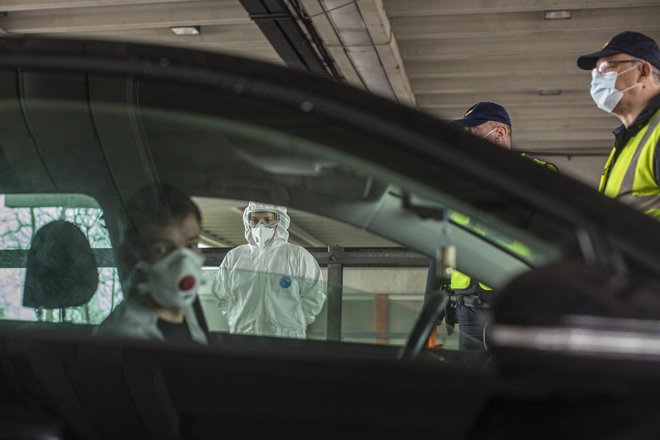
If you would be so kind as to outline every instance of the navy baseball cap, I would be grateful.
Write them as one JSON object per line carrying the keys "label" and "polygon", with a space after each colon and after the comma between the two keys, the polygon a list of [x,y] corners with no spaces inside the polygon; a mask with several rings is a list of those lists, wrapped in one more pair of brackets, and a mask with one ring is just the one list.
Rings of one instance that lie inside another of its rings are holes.
{"label": "navy baseball cap", "polygon": [[497,121],[511,126],[511,122],[508,113],[501,105],[491,102],[479,102],[467,110],[462,118],[452,122],[463,127],[474,127],[489,121]]}
{"label": "navy baseball cap", "polygon": [[630,31],[626,31],[616,35],[604,45],[602,49],[598,51],[580,56],[577,61],[578,67],[585,70],[591,70],[596,67],[596,63],[598,58],[620,53],[624,53],[649,62],[655,67],[660,69],[660,50],[655,40],[641,33]]}

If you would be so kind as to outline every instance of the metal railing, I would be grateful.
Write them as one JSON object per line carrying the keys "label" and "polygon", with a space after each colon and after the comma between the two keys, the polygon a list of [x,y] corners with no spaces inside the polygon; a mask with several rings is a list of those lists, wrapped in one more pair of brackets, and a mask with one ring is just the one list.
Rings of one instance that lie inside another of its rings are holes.
{"label": "metal railing", "polygon": [[[381,267],[404,268],[428,267],[429,258],[416,252],[403,248],[388,247],[380,248],[346,248],[339,246],[329,246],[325,248],[306,248],[317,261],[321,267],[327,267],[327,306],[326,339],[333,341],[340,341],[341,337],[344,268],[368,268]],[[27,264],[27,250],[0,250],[0,268],[25,268]],[[232,248],[202,248],[206,266],[219,266],[226,255]],[[116,267],[112,248],[93,249],[99,267]]]}
{"label": "metal railing", "polygon": [[[346,248],[339,246],[329,246],[325,248],[306,248],[318,262],[321,267],[327,267],[327,304],[326,339],[332,341],[340,341],[341,337],[343,293],[343,274],[344,268],[351,267],[367,268],[382,267],[405,268],[428,267],[430,258],[416,252],[403,248]],[[202,248],[205,257],[207,266],[219,266],[225,255],[232,249],[228,248]]]}

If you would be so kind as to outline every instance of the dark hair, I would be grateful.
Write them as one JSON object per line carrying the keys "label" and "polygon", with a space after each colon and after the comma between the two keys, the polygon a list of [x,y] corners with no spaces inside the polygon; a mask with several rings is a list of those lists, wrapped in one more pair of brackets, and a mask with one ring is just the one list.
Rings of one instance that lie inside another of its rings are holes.
{"label": "dark hair", "polygon": [[175,186],[168,184],[157,184],[143,187],[130,196],[125,203],[126,213],[121,224],[120,243],[122,247],[133,247],[133,250],[144,250],[140,230],[146,226],[164,227],[181,221],[192,214],[201,225],[201,212],[197,206],[186,193]]}

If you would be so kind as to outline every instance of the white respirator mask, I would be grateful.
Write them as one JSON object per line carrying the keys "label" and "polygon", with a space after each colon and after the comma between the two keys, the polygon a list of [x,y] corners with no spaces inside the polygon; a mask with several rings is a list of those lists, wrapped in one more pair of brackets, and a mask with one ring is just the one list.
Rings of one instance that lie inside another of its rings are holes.
{"label": "white respirator mask", "polygon": [[254,240],[258,247],[262,248],[273,238],[275,234],[275,230],[277,226],[273,227],[268,227],[260,223],[250,229]]}
{"label": "white respirator mask", "polygon": [[190,306],[195,300],[197,291],[202,282],[202,268],[205,258],[188,248],[179,248],[153,264],[149,264],[143,261],[139,262],[136,269],[145,272],[147,280],[135,286],[141,294],[150,294],[157,304],[168,309],[180,309]]}

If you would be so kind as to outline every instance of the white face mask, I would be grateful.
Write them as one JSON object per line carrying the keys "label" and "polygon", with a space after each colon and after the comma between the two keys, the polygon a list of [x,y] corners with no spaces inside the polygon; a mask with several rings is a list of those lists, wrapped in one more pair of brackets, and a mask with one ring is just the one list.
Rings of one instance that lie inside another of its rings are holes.
{"label": "white face mask", "polygon": [[161,306],[168,309],[180,309],[191,305],[195,300],[197,291],[202,281],[202,269],[204,257],[188,248],[179,248],[169,254],[164,258],[151,265],[145,262],[138,263],[138,270],[143,270],[146,274],[146,281],[137,286],[138,291],[143,294],[149,294]]}
{"label": "white face mask", "polygon": [[271,228],[260,223],[256,226],[251,228],[252,236],[256,244],[261,248],[262,248],[274,237],[276,226]]}
{"label": "white face mask", "polygon": [[615,84],[618,76],[628,72],[636,68],[636,65],[630,68],[625,70],[619,74],[615,71],[609,72],[602,74],[595,69],[592,70],[592,77],[590,94],[597,107],[609,113],[612,112],[623,96],[624,93],[633,88],[642,84],[638,83],[621,91],[615,88]]}

